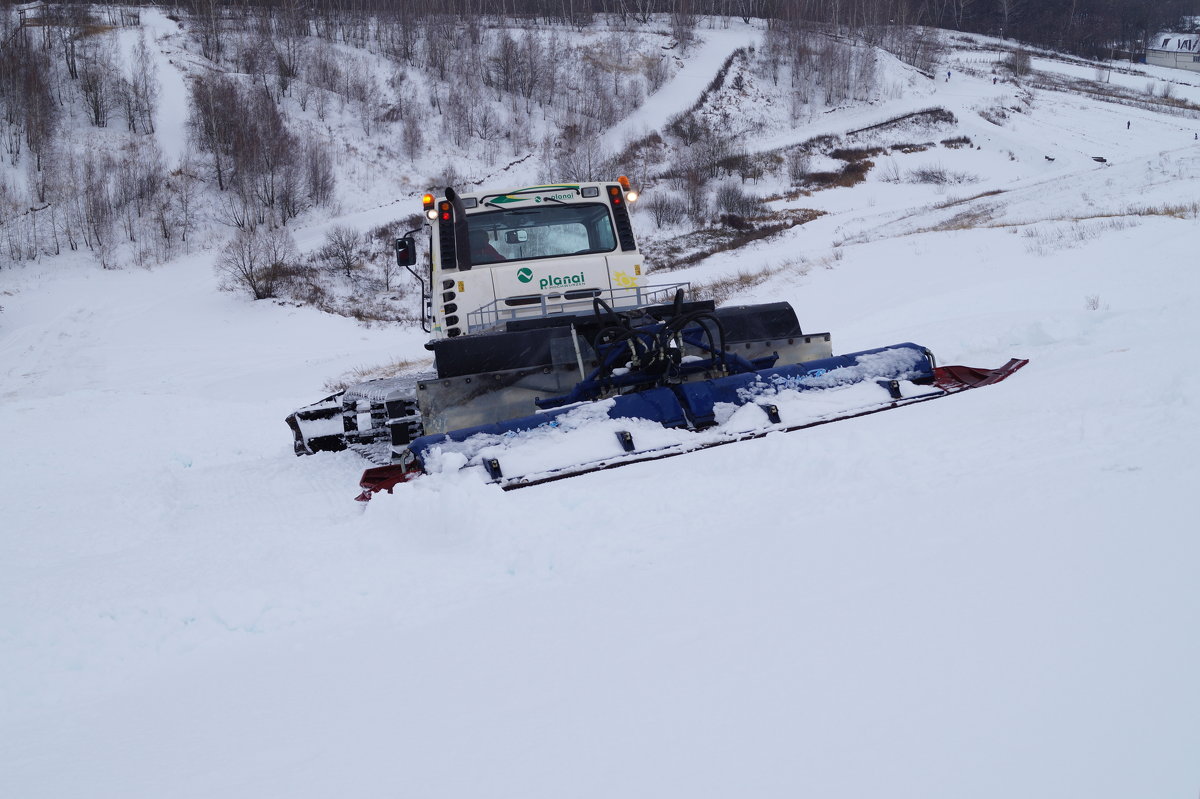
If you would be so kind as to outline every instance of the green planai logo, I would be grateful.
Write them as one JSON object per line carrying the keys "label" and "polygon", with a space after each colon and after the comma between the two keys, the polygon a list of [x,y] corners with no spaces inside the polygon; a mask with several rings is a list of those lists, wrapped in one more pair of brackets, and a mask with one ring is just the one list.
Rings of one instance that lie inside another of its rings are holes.
{"label": "green planai logo", "polygon": [[541,289],[561,287],[572,285],[581,285],[585,283],[584,273],[581,272],[575,275],[565,276],[552,276],[540,279],[539,288]]}
{"label": "green planai logo", "polygon": [[523,283],[528,283],[532,281],[533,277],[533,273],[531,269],[527,268],[521,268],[517,273],[518,280]]}

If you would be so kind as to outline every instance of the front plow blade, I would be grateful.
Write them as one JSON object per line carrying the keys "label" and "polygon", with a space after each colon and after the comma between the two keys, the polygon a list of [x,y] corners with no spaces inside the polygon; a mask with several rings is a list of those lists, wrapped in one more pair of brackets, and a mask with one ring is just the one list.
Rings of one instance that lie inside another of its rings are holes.
{"label": "front plow blade", "polygon": [[[510,490],[757,438],[778,432],[789,432],[902,407],[1001,382],[1027,364],[1027,359],[1013,359],[996,370],[959,366],[933,367],[915,379],[872,379],[816,390],[798,390],[786,387],[753,396],[745,392],[746,381],[722,387],[720,379],[707,388],[697,384],[679,393],[689,417],[711,415],[715,424],[699,431],[644,418],[610,417],[593,403],[556,415],[555,424],[450,439],[442,437],[422,452],[426,470],[432,473],[463,469],[478,469],[485,481]],[[369,470],[364,477],[364,499],[372,492],[366,476],[399,467]],[[411,468],[386,475],[404,475],[384,488],[417,475]],[[725,400],[738,395],[736,408]],[[771,369],[758,375],[775,376]]]}
{"label": "front plow blade", "polygon": [[[761,401],[744,406],[740,413],[760,412],[764,426],[740,430],[727,422],[725,426],[687,434],[690,438],[672,445],[646,449],[571,467],[565,467],[536,474],[491,480],[507,491],[642,462],[662,459],[723,445],[759,438],[778,432],[791,432],[895,409],[998,383],[1028,364],[1028,359],[1011,359],[1007,364],[994,370],[963,366],[936,367],[933,371],[933,385],[920,385],[905,381],[881,381],[813,392],[791,398],[777,397],[774,402]],[[867,392],[874,393],[873,401],[863,401]],[[853,393],[859,397],[845,396]]]}

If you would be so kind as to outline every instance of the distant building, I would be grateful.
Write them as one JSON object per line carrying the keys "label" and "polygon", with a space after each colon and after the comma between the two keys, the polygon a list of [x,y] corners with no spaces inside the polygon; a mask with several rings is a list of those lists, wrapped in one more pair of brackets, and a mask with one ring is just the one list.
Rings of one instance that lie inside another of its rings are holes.
{"label": "distant building", "polygon": [[1146,63],[1195,71],[1200,71],[1200,33],[1160,32],[1148,40],[1146,54]]}

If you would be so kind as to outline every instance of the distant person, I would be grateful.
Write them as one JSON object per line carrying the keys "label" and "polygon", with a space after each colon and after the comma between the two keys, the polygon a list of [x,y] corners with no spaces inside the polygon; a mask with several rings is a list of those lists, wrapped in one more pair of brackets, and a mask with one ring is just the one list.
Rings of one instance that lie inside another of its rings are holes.
{"label": "distant person", "polygon": [[1127,130],[1129,130],[1131,125],[1131,121],[1127,121]]}

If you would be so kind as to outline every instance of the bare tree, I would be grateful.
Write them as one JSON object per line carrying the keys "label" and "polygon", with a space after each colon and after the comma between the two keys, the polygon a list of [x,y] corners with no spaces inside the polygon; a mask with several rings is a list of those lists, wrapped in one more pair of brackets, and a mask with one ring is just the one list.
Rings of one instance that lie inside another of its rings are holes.
{"label": "bare tree", "polygon": [[308,199],[312,205],[323,206],[332,199],[335,186],[335,178],[332,157],[327,146],[315,138],[310,138],[304,147],[305,187]]}
{"label": "bare tree", "polygon": [[559,174],[564,178],[583,181],[590,180],[602,180],[611,171],[611,156],[603,147],[597,138],[587,137],[572,147],[564,147],[556,161]]}
{"label": "bare tree", "polygon": [[792,185],[800,185],[810,172],[811,158],[810,153],[805,149],[798,147],[787,152],[786,160],[787,174]]}
{"label": "bare tree", "polygon": [[100,52],[92,52],[80,60],[78,71],[79,75],[77,85],[91,124],[97,127],[107,127],[114,91],[114,82],[111,70],[111,57],[102,47]]}
{"label": "bare tree", "polygon": [[82,166],[82,176],[81,208],[85,234],[85,242],[90,249],[100,250],[108,245],[113,222],[113,212],[112,191],[110,186],[111,160],[102,154],[89,152],[84,155]]}
{"label": "bare tree", "polygon": [[232,134],[235,126],[239,125],[240,109],[237,88],[229,79],[219,75],[202,75],[193,81],[191,87],[189,124],[193,141],[197,149],[208,156],[211,169],[219,190],[224,191],[232,166]]}
{"label": "bare tree", "polygon": [[223,10],[223,4],[218,0],[192,0],[192,17],[195,30],[200,42],[201,54],[206,58],[213,61],[218,61],[224,50],[224,35],[225,24]]}
{"label": "bare tree", "polygon": [[349,226],[337,226],[326,233],[326,242],[321,251],[322,256],[332,269],[341,271],[349,278],[360,263],[360,252],[362,241],[362,237],[359,231]]}
{"label": "bare tree", "polygon": [[644,73],[650,93],[657,91],[662,87],[669,76],[669,63],[666,57],[660,56],[652,56],[646,59]]}
{"label": "bare tree", "polygon": [[267,270],[273,276],[273,280],[277,280],[293,269],[298,258],[298,250],[292,234],[286,227],[278,226],[267,231],[260,236],[263,258]]}
{"label": "bare tree", "polygon": [[419,115],[405,116],[402,132],[402,142],[405,154],[415,166],[418,156],[423,152],[424,144],[424,135],[423,128],[426,121]]}
{"label": "bare tree", "polygon": [[359,80],[352,86],[351,95],[358,107],[360,122],[364,132],[369,137],[372,133],[379,115],[383,96],[383,90],[374,74],[359,72]]}
{"label": "bare tree", "polygon": [[1024,4],[1023,0],[997,0],[997,6],[998,20],[1000,27],[999,32],[1001,36],[1005,36],[1005,31],[1011,30],[1012,25],[1024,11]]}
{"label": "bare tree", "polygon": [[707,216],[708,206],[705,190],[708,182],[710,169],[695,152],[689,151],[672,166],[674,177],[673,183],[682,193],[688,217],[694,221],[700,222]]}
{"label": "bare tree", "polygon": [[129,241],[137,241],[141,219],[152,212],[161,189],[164,172],[161,152],[153,139],[132,138],[123,150],[121,159],[115,164],[111,195],[114,212],[119,215],[122,226]]}
{"label": "bare tree", "polygon": [[155,116],[157,112],[160,88],[157,76],[157,67],[147,45],[145,31],[135,44],[133,61],[130,73],[130,86],[134,112],[143,133],[153,133],[155,129]]}
{"label": "bare tree", "polygon": [[687,214],[687,206],[685,202],[673,195],[662,192],[655,192],[644,205],[651,212],[656,227],[660,228],[666,226],[674,225],[684,220]]}
{"label": "bare tree", "polygon": [[265,235],[257,229],[244,229],[236,232],[219,255],[214,267],[221,280],[221,288],[230,291],[247,291],[256,301],[274,296],[277,271],[271,261],[265,241]]}
{"label": "bare tree", "polygon": [[190,155],[185,154],[176,171],[171,177],[169,185],[175,211],[172,216],[186,250],[189,248],[189,236],[197,226],[196,211],[197,199],[201,183],[194,173]]}

